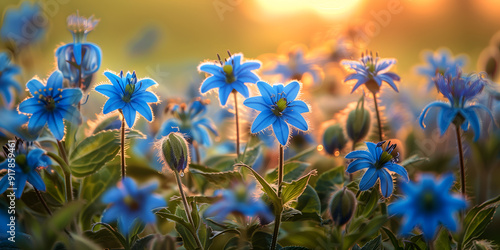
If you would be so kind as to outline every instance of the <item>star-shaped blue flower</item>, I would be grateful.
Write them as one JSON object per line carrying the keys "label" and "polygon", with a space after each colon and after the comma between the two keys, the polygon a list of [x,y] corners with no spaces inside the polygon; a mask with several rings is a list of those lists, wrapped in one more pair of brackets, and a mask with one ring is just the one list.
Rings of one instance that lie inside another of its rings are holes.
{"label": "star-shaped blue flower", "polygon": [[201,71],[211,74],[211,75],[203,81],[200,90],[202,95],[212,89],[217,88],[219,89],[219,97],[221,105],[226,105],[229,96],[234,89],[246,98],[249,98],[249,91],[245,83],[256,83],[260,78],[252,71],[260,68],[261,63],[257,61],[250,61],[242,62],[243,54],[235,54],[225,61],[226,62],[219,61],[219,64],[210,62],[203,63],[197,68]]}
{"label": "star-shaped blue flower", "polygon": [[[10,63],[10,59],[7,53],[2,52],[0,55],[0,95],[2,95],[6,104],[10,104],[12,100],[12,94],[11,90],[12,88],[18,91],[21,91],[21,88],[18,82],[14,78],[14,76],[20,73],[20,68],[17,66]],[[3,105],[6,106],[8,105]]]}
{"label": "star-shaped blue flower", "polygon": [[276,84],[273,86],[263,81],[258,81],[257,85],[260,92],[261,96],[252,97],[245,100],[243,104],[258,111],[261,111],[252,124],[251,129],[251,133],[257,133],[272,125],[274,133],[280,144],[284,146],[288,143],[288,139],[290,134],[289,124],[294,127],[302,131],[308,131],[308,125],[302,114],[310,111],[305,102],[296,99],[300,90],[300,85],[298,81],[293,81],[284,86],[281,84]]}
{"label": "star-shaped blue flower", "polygon": [[3,41],[12,43],[18,49],[34,43],[41,39],[45,33],[48,20],[42,21],[41,17],[44,16],[40,3],[33,3],[29,1],[23,1],[18,8],[9,8],[5,13],[2,26],[0,30],[0,37]]}
{"label": "star-shaped blue flower", "polygon": [[96,45],[91,43],[85,42],[87,34],[95,28],[99,20],[95,20],[92,16],[89,18],[80,17],[77,13],[77,15],[70,15],[67,20],[68,29],[70,30],[74,38],[74,42],[62,46],[57,49],[55,54],[57,58],[58,69],[62,71],[65,78],[69,80],[73,86],[80,87],[85,90],[88,86],[83,84],[86,82],[90,83],[90,81],[85,81],[86,78],[98,71],[100,67],[102,54],[100,48]]}
{"label": "star-shaped blue flower", "polygon": [[132,178],[126,177],[120,182],[117,187],[112,188],[103,194],[102,198],[102,202],[110,205],[104,212],[102,216],[102,221],[106,223],[117,221],[120,232],[126,235],[129,233],[136,219],[140,222],[148,224],[156,222],[156,218],[152,210],[155,209],[164,207],[168,204],[161,196],[151,193],[158,188],[158,183],[153,183],[139,188]]}
{"label": "star-shaped blue flower", "polygon": [[484,88],[486,81],[480,76],[476,75],[462,76],[461,72],[458,72],[455,77],[447,73],[445,76],[438,74],[435,79],[435,83],[439,92],[443,94],[449,101],[449,103],[439,102],[433,102],[425,107],[420,115],[419,122],[422,128],[425,128],[424,119],[430,108],[439,108],[441,109],[438,115],[437,122],[442,136],[445,133],[447,129],[452,122],[458,125],[465,131],[467,131],[470,125],[474,131],[475,135],[474,140],[479,139],[481,130],[480,120],[476,112],[479,110],[485,110],[493,121],[493,117],[488,108],[481,104],[475,104],[471,105],[469,102],[479,94]]}
{"label": "star-shaped blue flower", "polygon": [[348,75],[344,81],[345,82],[352,80],[357,80],[357,81],[352,90],[351,93],[355,91],[359,87],[363,84],[372,92],[378,92],[383,82],[388,83],[394,90],[394,91],[398,92],[398,89],[394,82],[395,81],[400,81],[400,77],[396,74],[389,71],[392,66],[396,63],[396,59],[389,58],[387,59],[380,59],[377,54],[375,57],[367,52],[366,55],[362,55],[360,61],[350,60],[342,60],[341,63],[346,69],[355,71],[355,73]]}
{"label": "star-shaped blue flower", "polygon": [[430,51],[426,51],[424,54],[424,60],[426,61],[426,65],[424,65],[417,67],[417,72],[424,76],[428,79],[429,89],[434,86],[434,80],[433,80],[436,76],[436,74],[445,75],[445,73],[449,74],[453,77],[456,76],[457,71],[465,65],[466,61],[466,57],[463,55],[461,55],[454,57],[449,50],[445,48],[442,48],[434,52]]}
{"label": "star-shaped blue flower", "polygon": [[304,74],[309,73],[313,79],[314,84],[321,82],[322,73],[320,68],[317,64],[319,61],[319,59],[316,60],[308,58],[304,56],[306,48],[299,46],[290,48],[287,55],[283,57],[279,57],[275,60],[273,65],[268,69],[262,72],[265,74],[276,75],[276,74],[280,75],[283,81],[296,80],[301,80]]}
{"label": "star-shaped blue flower", "polygon": [[136,112],[138,112],[147,120],[151,122],[153,120],[153,116],[151,108],[148,103],[154,103],[158,102],[158,98],[154,93],[147,90],[150,86],[156,86],[157,84],[154,80],[147,78],[138,81],[134,70],[133,75],[128,72],[125,76],[122,71],[119,76],[109,72],[105,72],[104,75],[111,81],[112,85],[105,84],[94,87],[96,91],[108,97],[109,97],[103,108],[103,113],[107,114],[117,109],[121,111],[129,128],[132,128],[136,119]]}
{"label": "star-shaped blue flower", "polygon": [[61,140],[64,136],[65,132],[63,119],[73,122],[80,122],[81,118],[80,113],[75,106],[82,99],[82,90],[75,88],[63,89],[63,74],[59,71],[54,71],[49,77],[45,86],[38,79],[32,79],[27,83],[27,87],[32,96],[31,98],[27,98],[23,102],[19,104],[19,111],[27,114],[31,114],[28,125],[29,132],[36,134],[47,124],[49,129],[57,140]]}
{"label": "star-shaped blue flower", "polygon": [[367,168],[359,184],[360,191],[365,191],[374,186],[379,179],[380,181],[380,187],[382,195],[387,198],[391,196],[393,191],[393,178],[391,173],[395,173],[401,176],[406,181],[408,181],[408,174],[405,168],[397,164],[396,163],[398,159],[393,157],[390,153],[395,149],[396,145],[389,142],[384,150],[381,146],[386,142],[384,141],[377,144],[370,142],[366,142],[369,151],[356,150],[351,152],[344,157],[347,159],[356,159],[348,165],[347,172],[352,173]]}
{"label": "star-shaped blue flower", "polygon": [[5,192],[8,188],[12,186],[16,188],[15,193],[16,198],[20,198],[27,183],[28,182],[34,187],[41,191],[45,191],[46,187],[40,175],[36,169],[46,167],[50,164],[50,159],[43,153],[45,153],[42,149],[36,148],[29,150],[24,148],[21,150],[17,150],[14,163],[16,167],[12,168],[9,167],[10,161],[6,160],[0,164],[0,170],[14,169],[15,173],[14,185],[11,185],[11,181],[9,179],[9,175],[5,175],[0,181],[0,194]]}
{"label": "star-shaped blue flower", "polygon": [[441,224],[452,231],[457,231],[457,212],[467,207],[466,201],[461,197],[450,194],[450,188],[453,186],[454,178],[452,174],[445,175],[439,180],[429,174],[422,174],[419,181],[416,183],[409,182],[400,184],[402,192],[407,196],[389,205],[388,209],[388,213],[392,215],[398,215],[403,216],[401,235],[408,235],[415,226],[420,226],[426,239],[431,240],[435,237],[438,227]]}
{"label": "star-shaped blue flower", "polygon": [[201,100],[195,100],[187,106],[184,104],[178,105],[174,105],[171,110],[174,117],[167,120],[162,126],[159,133],[160,136],[165,136],[173,132],[181,132],[189,142],[195,141],[205,146],[211,145],[211,139],[209,135],[209,131],[217,136],[218,134],[215,125],[212,120],[203,116],[206,112],[206,106]]}

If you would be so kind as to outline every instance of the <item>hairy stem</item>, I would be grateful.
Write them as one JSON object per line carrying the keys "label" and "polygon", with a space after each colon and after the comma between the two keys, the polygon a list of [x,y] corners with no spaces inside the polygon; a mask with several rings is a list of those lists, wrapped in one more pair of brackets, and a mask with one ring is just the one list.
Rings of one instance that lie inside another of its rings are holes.
{"label": "hairy stem", "polygon": [[459,156],[460,170],[461,184],[461,188],[462,194],[465,198],[466,194],[466,190],[465,173],[464,157],[462,143],[461,135],[460,126],[455,125],[456,129],[456,133]]}
{"label": "hairy stem", "polygon": [[[279,156],[278,177],[278,193],[277,191],[278,198],[281,198],[281,191],[283,179],[284,161],[284,148],[280,143],[279,148],[279,152],[280,150]],[[276,213],[275,223],[274,228],[272,240],[271,249],[272,250],[276,249],[280,225],[281,221],[281,217],[283,209],[281,207]]]}
{"label": "hairy stem", "polygon": [[[47,213],[51,216],[52,216],[52,212],[48,206],[46,202],[40,192],[37,188],[33,187],[34,190],[38,198],[42,204]],[[70,234],[67,230],[68,229],[64,229],[65,233],[71,238],[72,238]]]}
{"label": "hairy stem", "polygon": [[240,153],[240,140],[239,121],[238,105],[237,98],[237,92],[235,91],[233,91],[234,99],[235,107],[234,105],[235,111],[236,137],[236,150],[237,156],[239,159]]}
{"label": "hairy stem", "polygon": [[121,122],[121,137],[120,135],[121,143],[121,170],[122,180],[126,177],[125,164],[125,119],[122,111],[120,109],[121,117],[122,117]]}
{"label": "hairy stem", "polygon": [[372,92],[374,101],[375,108],[377,120],[378,127],[379,141],[383,141],[383,134],[381,121],[380,114],[377,101],[376,94],[375,92]]}
{"label": "hairy stem", "polygon": [[187,217],[194,230],[193,236],[199,249],[203,249],[203,247],[199,238],[196,232],[196,227],[192,218],[189,205],[188,204],[187,199],[185,195],[184,191],[182,187],[182,184],[179,173],[177,170],[174,170],[175,176],[176,176],[176,180],[183,203],[186,214]]}
{"label": "hairy stem", "polygon": [[66,194],[66,198],[68,202],[73,200],[73,195],[72,180],[71,173],[69,167],[69,163],[66,152],[64,146],[61,141],[57,140],[58,150],[59,148],[59,153],[61,157],[64,162],[58,162],[61,166],[63,170],[65,179]]}

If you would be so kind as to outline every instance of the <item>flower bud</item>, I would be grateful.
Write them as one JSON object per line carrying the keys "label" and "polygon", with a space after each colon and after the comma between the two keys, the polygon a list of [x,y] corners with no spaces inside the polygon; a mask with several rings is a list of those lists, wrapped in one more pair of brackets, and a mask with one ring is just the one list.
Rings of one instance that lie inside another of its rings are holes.
{"label": "flower bud", "polygon": [[339,124],[335,124],[330,126],[328,126],[323,135],[323,145],[325,150],[328,154],[333,155],[344,148],[347,142],[342,128]]}
{"label": "flower bud", "polygon": [[354,142],[358,142],[362,140],[368,134],[371,122],[371,119],[369,110],[364,108],[364,96],[359,100],[356,109],[349,112],[346,124],[346,128],[348,137]]}
{"label": "flower bud", "polygon": [[173,132],[162,138],[160,146],[161,147],[160,156],[166,165],[167,164],[170,169],[174,171],[183,172],[189,164],[190,160],[190,156],[188,144],[181,133]]}
{"label": "flower bud", "polygon": [[330,214],[334,224],[338,226],[341,226],[345,224],[350,220],[353,215],[356,208],[357,202],[356,198],[353,192],[348,189],[344,187],[344,189],[338,191],[334,194],[330,203]]}

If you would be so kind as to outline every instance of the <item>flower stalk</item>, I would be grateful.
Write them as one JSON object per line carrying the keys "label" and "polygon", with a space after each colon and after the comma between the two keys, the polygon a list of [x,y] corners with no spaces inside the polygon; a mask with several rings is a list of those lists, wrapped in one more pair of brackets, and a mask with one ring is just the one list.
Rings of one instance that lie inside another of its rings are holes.
{"label": "flower stalk", "polygon": [[[283,179],[284,161],[284,146],[280,144],[279,147],[280,154],[279,155],[278,177],[278,193],[277,191],[278,198],[281,198],[281,191]],[[276,216],[273,234],[271,248],[272,250],[276,249],[278,235],[279,233],[279,229],[281,221],[281,217],[283,209],[281,208],[276,212]]]}
{"label": "flower stalk", "polygon": [[377,92],[372,92],[373,96],[373,97],[375,108],[377,120],[378,129],[379,141],[383,141],[383,136],[382,125],[379,110],[377,102],[376,93]]}
{"label": "flower stalk", "polygon": [[120,109],[121,119],[121,132],[120,136],[121,142],[121,172],[122,180],[126,177],[125,164],[125,118],[122,111]]}
{"label": "flower stalk", "polygon": [[64,146],[61,141],[57,140],[58,150],[59,148],[59,153],[62,158],[63,161],[60,161],[61,158],[59,158],[59,161],[52,156],[48,153],[49,157],[51,157],[58,162],[61,166],[63,170],[65,178],[66,194],[66,198],[68,202],[73,200],[72,181],[71,173],[69,167],[69,163],[66,152]]}
{"label": "flower stalk", "polygon": [[235,111],[235,117],[236,135],[236,152],[238,159],[240,155],[240,140],[239,121],[238,105],[237,98],[237,91],[235,91],[233,90],[234,99],[235,107],[234,105]]}
{"label": "flower stalk", "polygon": [[464,157],[462,143],[461,135],[460,126],[455,125],[456,129],[457,144],[458,148],[459,157],[460,169],[461,187],[461,191],[463,196],[465,197],[466,195],[466,189],[465,176],[465,172]]}

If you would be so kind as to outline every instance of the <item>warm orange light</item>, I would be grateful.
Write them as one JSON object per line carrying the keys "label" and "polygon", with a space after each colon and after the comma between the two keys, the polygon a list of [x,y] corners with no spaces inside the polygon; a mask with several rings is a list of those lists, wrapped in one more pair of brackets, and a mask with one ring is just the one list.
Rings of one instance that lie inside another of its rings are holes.
{"label": "warm orange light", "polygon": [[285,14],[297,12],[307,10],[312,10],[317,12],[327,17],[335,18],[343,15],[348,14],[356,7],[361,0],[311,0],[307,1],[299,0],[257,0],[264,10],[271,13],[278,14]]}
{"label": "warm orange light", "polygon": [[317,146],[317,151],[322,151],[323,149],[323,144],[322,146],[321,144]]}

